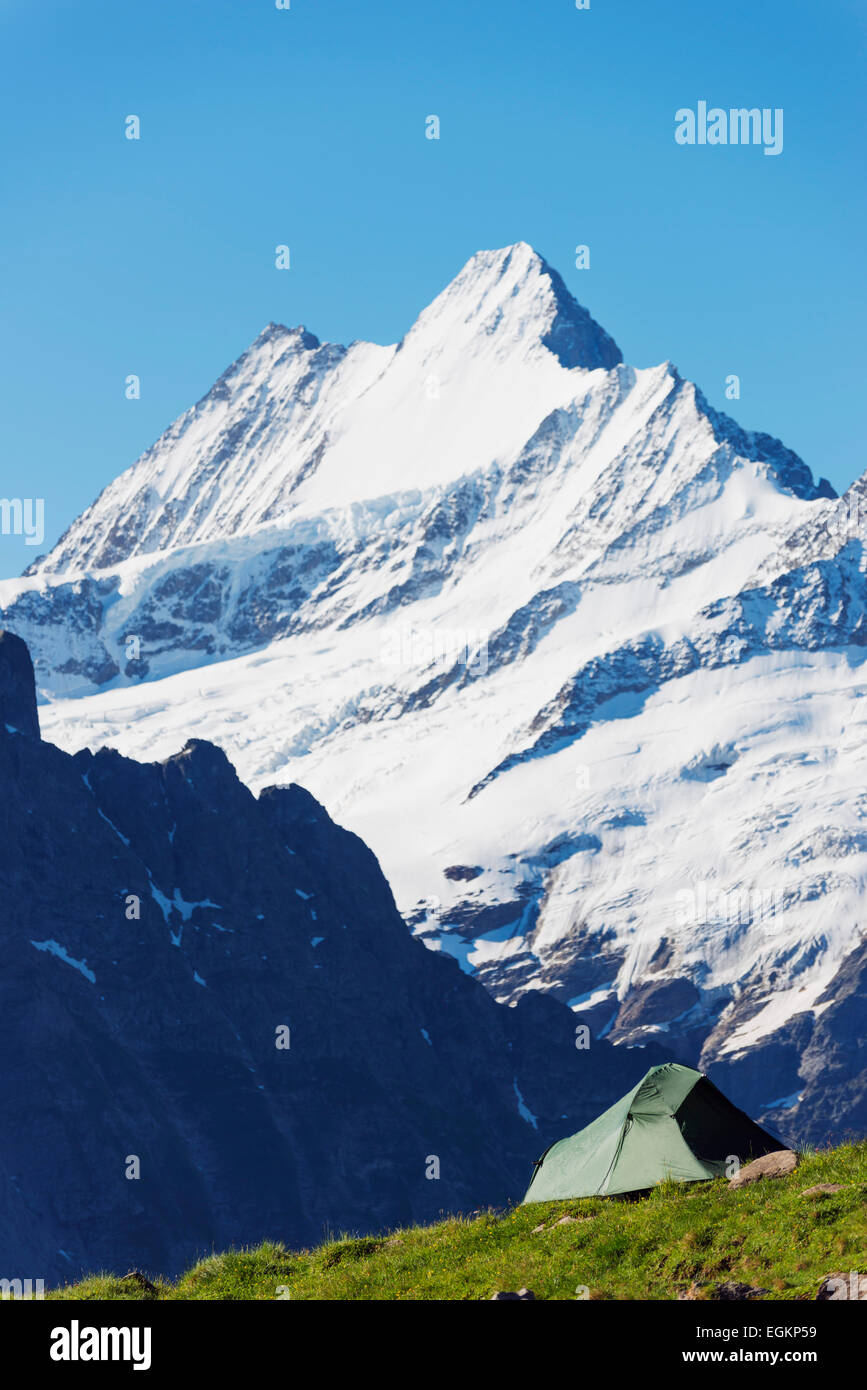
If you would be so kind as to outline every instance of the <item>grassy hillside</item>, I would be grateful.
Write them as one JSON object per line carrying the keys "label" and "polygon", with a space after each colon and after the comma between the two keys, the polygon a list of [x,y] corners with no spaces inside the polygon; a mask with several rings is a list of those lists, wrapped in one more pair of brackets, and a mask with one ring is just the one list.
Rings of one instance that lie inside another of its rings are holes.
{"label": "grassy hillside", "polygon": [[[836,1271],[867,1270],[867,1142],[805,1155],[797,1171],[786,1178],[765,1180],[731,1192],[723,1180],[705,1184],[663,1185],[639,1200],[599,1199],[537,1204],[399,1231],[381,1237],[332,1240],[313,1250],[291,1251],[278,1244],[210,1256],[173,1283],[156,1280],[153,1292],[137,1279],[96,1276],[48,1296],[65,1299],[252,1299],[341,1300],[488,1299],[497,1290],[531,1289],[538,1299],[575,1299],[582,1285],[591,1299],[672,1299],[693,1282],[734,1280],[767,1289],[769,1299],[813,1299],[822,1277]],[[805,1198],[802,1191],[818,1183],[845,1184],[836,1194]],[[564,1215],[575,1219],[558,1225]]]}

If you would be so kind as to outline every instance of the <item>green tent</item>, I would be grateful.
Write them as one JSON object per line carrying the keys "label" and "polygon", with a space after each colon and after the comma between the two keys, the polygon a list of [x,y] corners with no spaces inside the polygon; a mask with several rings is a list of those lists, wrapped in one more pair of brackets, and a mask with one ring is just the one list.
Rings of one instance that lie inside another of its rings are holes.
{"label": "green tent", "polygon": [[577,1134],[554,1143],[537,1162],[524,1203],[647,1190],[664,1179],[685,1182],[705,1180],[725,1175],[732,1156],[742,1164],[785,1146],[732,1104],[704,1074],[678,1063],[669,1063],[651,1068],[637,1087]]}

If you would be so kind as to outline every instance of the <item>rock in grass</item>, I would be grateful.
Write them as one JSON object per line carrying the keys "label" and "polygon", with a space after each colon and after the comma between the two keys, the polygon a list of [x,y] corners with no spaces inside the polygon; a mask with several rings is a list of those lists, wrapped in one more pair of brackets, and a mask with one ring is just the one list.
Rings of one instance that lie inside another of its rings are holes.
{"label": "rock in grass", "polygon": [[158,1291],[155,1285],[139,1270],[131,1270],[120,1279],[122,1283],[129,1282],[137,1286],[149,1297],[155,1297]]}
{"label": "rock in grass", "polygon": [[716,1301],[737,1301],[748,1300],[761,1297],[768,1294],[769,1290],[734,1281],[727,1281],[719,1283],[712,1291],[709,1297]]}
{"label": "rock in grass", "polygon": [[523,1288],[516,1292],[512,1291],[498,1291],[492,1295],[490,1301],[535,1301],[535,1294],[527,1288]]}
{"label": "rock in grass", "polygon": [[802,1191],[802,1196],[811,1198],[835,1193],[843,1189],[844,1184],[820,1183]]}
{"label": "rock in grass", "polygon": [[785,1176],[793,1172],[798,1165],[799,1155],[791,1150],[780,1150],[764,1155],[743,1167],[729,1180],[728,1189],[735,1189],[766,1178],[773,1178]]}
{"label": "rock in grass", "polygon": [[755,1287],[734,1281],[724,1281],[714,1285],[709,1281],[695,1281],[686,1289],[677,1294],[678,1301],[744,1301],[761,1297],[769,1292],[767,1289]]}
{"label": "rock in grass", "polygon": [[551,1226],[547,1226],[543,1223],[532,1230],[531,1234],[538,1234],[546,1231],[551,1231],[562,1225],[580,1222],[591,1221],[596,1218],[591,1215],[581,1216],[565,1215],[555,1221]]}

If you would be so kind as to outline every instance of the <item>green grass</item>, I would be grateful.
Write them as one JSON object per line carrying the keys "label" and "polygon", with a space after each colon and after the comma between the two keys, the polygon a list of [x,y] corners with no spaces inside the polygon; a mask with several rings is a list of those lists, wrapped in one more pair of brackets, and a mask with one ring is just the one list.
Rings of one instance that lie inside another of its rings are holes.
{"label": "green grass", "polygon": [[[284,1296],[296,1300],[441,1300],[488,1299],[496,1291],[529,1287],[539,1299],[575,1299],[580,1286],[589,1290],[585,1297],[610,1300],[671,1299],[693,1282],[734,1280],[767,1289],[770,1300],[813,1299],[822,1277],[838,1271],[867,1270],[867,1142],[805,1154],[795,1174],[728,1191],[725,1181],[688,1185],[664,1184],[636,1201],[597,1198],[536,1204],[397,1231],[385,1236],[332,1240],[312,1250],[292,1251],[276,1243],[207,1257],[174,1283],[156,1279],[156,1294],[112,1276],[97,1276],[47,1295],[59,1299],[127,1299],[270,1300]],[[822,1181],[846,1184],[840,1192],[810,1199],[801,1191]],[[549,1229],[565,1214],[579,1220]],[[547,1230],[532,1233],[543,1222]]]}

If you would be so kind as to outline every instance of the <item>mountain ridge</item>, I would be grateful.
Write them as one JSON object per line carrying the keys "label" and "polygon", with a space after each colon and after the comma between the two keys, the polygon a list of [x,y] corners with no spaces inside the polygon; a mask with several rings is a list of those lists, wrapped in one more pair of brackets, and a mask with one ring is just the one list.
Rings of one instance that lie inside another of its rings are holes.
{"label": "mountain ridge", "polygon": [[[542,988],[615,1041],[663,1040],[684,1062],[725,1067],[729,1085],[761,1119],[809,1137],[826,1128],[862,1114],[867,1081],[845,999],[865,942],[860,906],[867,879],[860,738],[865,592],[863,539],[853,517],[858,487],[841,499],[787,447],[716,412],[673,365],[567,367],[541,342],[562,307],[542,257],[522,246],[473,258],[395,347],[356,343],[330,364],[289,329],[228,370],[212,406],[183,416],[146,459],[160,496],[125,492],[81,523],[82,568],[0,585],[3,620],[32,644],[44,727],[70,751],[98,739],[138,755],[171,752],[190,727],[224,745],[251,787],[301,780],[376,850],[406,921],[431,949],[451,953],[503,1002]],[[124,544],[168,542],[101,569],[88,568],[116,534]],[[684,922],[680,903],[744,901],[734,916]],[[820,1096],[814,1060],[820,1046],[842,1089]],[[586,349],[592,353],[620,354],[607,335]],[[457,865],[478,868],[471,878],[447,874]]]}
{"label": "mountain ridge", "polygon": [[[260,356],[275,348],[267,370],[272,371],[305,355],[304,370],[291,381],[291,391],[301,396],[321,371],[339,367],[350,354],[371,350],[380,355],[384,369],[399,353],[411,351],[432,320],[446,316],[454,332],[472,330],[492,337],[531,333],[564,367],[589,370],[617,365],[623,359],[615,343],[572,296],[559,274],[525,242],[494,252],[477,252],[402,338],[390,348],[358,341],[348,346],[322,342],[302,326],[293,329],[271,321],[190,410],[184,413],[131,468],[104,489],[94,503],[69,527],[48,555],[36,559],[24,573],[31,575],[60,572],[76,536],[98,518],[100,501],[111,501],[125,479],[130,481],[165,444],[174,444],[177,430],[187,428],[204,409],[229,399],[229,384],[244,376],[245,368],[254,362],[261,373]],[[141,551],[127,548],[127,532],[111,532],[101,551],[85,553],[86,567],[99,569]],[[450,312],[468,294],[475,300],[468,315]],[[238,440],[229,430],[226,445],[230,449]],[[363,396],[373,383],[361,383]]]}
{"label": "mountain ridge", "polygon": [[162,762],[136,763],[107,748],[70,755],[41,740],[38,727],[10,730],[8,717],[35,705],[25,644],[9,632],[0,634],[0,881],[5,909],[0,930],[0,1038],[7,1061],[0,1083],[5,1121],[0,1139],[0,1210],[5,1268],[38,1271],[52,1284],[98,1266],[121,1273],[131,1265],[175,1273],[215,1244],[245,1245],[261,1237],[314,1242],[324,1229],[378,1230],[394,1223],[511,1199],[522,1190],[536,1153],[570,1124],[584,1123],[634,1074],[667,1054],[657,1047],[625,1055],[604,1042],[579,1052],[571,1012],[542,995],[506,1010],[448,961],[427,951],[407,933],[375,857],[361,839],[337,826],[314,798],[298,785],[266,788],[255,798],[217,746],[195,738]]}

